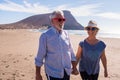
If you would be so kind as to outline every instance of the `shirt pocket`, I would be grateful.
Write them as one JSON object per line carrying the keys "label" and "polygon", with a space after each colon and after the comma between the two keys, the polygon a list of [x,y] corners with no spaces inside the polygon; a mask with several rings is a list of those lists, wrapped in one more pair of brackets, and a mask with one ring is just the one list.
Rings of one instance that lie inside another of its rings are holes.
{"label": "shirt pocket", "polygon": [[49,38],[47,41],[47,48],[48,52],[51,52],[52,53],[58,50],[59,48],[59,43],[58,38],[54,37],[55,38]]}
{"label": "shirt pocket", "polygon": [[66,49],[64,50],[69,51],[69,47],[70,43],[69,45],[69,40],[65,38],[65,39],[62,40],[62,45],[63,49]]}

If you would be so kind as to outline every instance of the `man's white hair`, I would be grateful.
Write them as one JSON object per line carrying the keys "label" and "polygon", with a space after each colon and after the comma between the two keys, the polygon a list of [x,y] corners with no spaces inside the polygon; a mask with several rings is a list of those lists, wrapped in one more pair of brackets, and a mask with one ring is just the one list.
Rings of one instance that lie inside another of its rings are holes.
{"label": "man's white hair", "polygon": [[64,15],[63,11],[59,10],[55,10],[57,11],[52,12],[50,16],[49,15],[50,19],[51,20],[56,17],[57,14],[63,15],[64,17]]}

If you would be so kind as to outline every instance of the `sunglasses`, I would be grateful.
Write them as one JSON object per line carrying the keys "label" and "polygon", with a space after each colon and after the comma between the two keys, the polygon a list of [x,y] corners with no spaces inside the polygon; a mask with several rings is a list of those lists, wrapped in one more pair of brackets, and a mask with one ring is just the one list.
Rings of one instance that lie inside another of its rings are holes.
{"label": "sunglasses", "polygon": [[89,31],[91,30],[92,31],[98,30],[98,28],[94,27],[86,27],[86,30]]}
{"label": "sunglasses", "polygon": [[67,20],[64,18],[53,18],[53,19],[58,21],[59,22],[63,21],[63,22]]}

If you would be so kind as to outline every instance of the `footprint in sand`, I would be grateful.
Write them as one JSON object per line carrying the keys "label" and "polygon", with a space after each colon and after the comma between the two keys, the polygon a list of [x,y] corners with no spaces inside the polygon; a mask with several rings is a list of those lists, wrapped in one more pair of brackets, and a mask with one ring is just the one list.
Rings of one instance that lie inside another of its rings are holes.
{"label": "footprint in sand", "polygon": [[1,62],[6,63],[8,61],[3,61]]}
{"label": "footprint in sand", "polygon": [[20,75],[23,77],[26,75],[22,74]]}
{"label": "footprint in sand", "polygon": [[10,66],[8,65],[4,67],[8,68]]}
{"label": "footprint in sand", "polygon": [[26,57],[23,59],[28,61],[29,59]]}
{"label": "footprint in sand", "polygon": [[2,73],[2,75],[5,75],[5,73]]}
{"label": "footprint in sand", "polygon": [[30,57],[34,56],[32,55],[32,54],[28,56]]}
{"label": "footprint in sand", "polygon": [[18,63],[20,61],[18,60],[14,61],[12,62],[14,63]]}

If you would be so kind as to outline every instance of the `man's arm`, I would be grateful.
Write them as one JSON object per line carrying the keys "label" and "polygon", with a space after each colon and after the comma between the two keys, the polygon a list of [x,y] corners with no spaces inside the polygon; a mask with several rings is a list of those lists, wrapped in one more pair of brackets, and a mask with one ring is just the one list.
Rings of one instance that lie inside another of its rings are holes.
{"label": "man's arm", "polygon": [[36,80],[43,80],[40,72],[41,72],[41,67],[43,64],[43,59],[45,58],[46,54],[46,39],[45,34],[42,34],[39,40],[39,46],[37,55],[35,59],[36,73]]}
{"label": "man's arm", "polygon": [[41,67],[36,66],[36,80],[43,80],[41,74]]}

